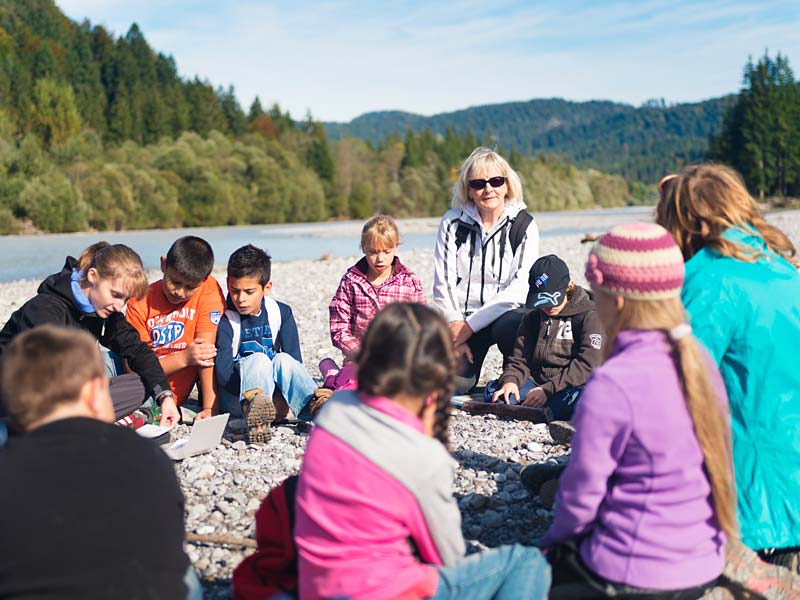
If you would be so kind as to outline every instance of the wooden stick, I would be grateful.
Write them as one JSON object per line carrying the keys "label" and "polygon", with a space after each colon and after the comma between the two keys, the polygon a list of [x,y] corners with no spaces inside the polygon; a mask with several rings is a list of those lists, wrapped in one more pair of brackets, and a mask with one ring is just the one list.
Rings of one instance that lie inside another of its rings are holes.
{"label": "wooden stick", "polygon": [[257,541],[251,538],[242,538],[233,536],[213,534],[200,534],[187,532],[185,537],[186,541],[192,543],[215,544],[220,545],[239,546],[251,548],[257,548]]}
{"label": "wooden stick", "polygon": [[499,402],[495,403],[485,402],[464,402],[459,408],[468,413],[474,415],[493,414],[499,416],[512,418],[512,419],[529,421],[535,423],[547,423],[553,420],[552,411],[548,408],[534,408],[517,405],[510,405]]}

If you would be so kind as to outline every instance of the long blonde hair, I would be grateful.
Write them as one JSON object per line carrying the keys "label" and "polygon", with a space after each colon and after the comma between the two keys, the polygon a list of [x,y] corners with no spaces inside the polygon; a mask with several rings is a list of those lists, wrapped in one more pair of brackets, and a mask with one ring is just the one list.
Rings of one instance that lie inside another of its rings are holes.
{"label": "long blonde hair", "polygon": [[[721,406],[710,379],[708,370],[709,358],[691,333],[672,341],[668,332],[678,326],[686,323],[686,314],[680,299],[676,297],[656,300],[641,300],[625,298],[623,306],[608,332],[609,342],[605,347],[610,349],[617,334],[624,330],[664,330],[666,338],[672,347],[672,352],[683,391],[684,398],[704,459],[706,472],[710,483],[715,512],[719,525],[729,537],[739,537],[736,513],[736,500],[731,458],[731,439],[727,415]],[[614,294],[601,288],[598,293]]]}
{"label": "long blonde hair", "polygon": [[766,222],[756,202],[748,192],[740,177],[733,169],[719,164],[707,163],[685,167],[679,174],[666,177],[659,183],[660,199],[656,209],[656,222],[671,232],[686,261],[704,247],[708,246],[723,255],[751,263],[760,257],[760,253],[723,238],[723,232],[732,227],[759,235],[771,250],[798,266],[795,247],[783,232]]}

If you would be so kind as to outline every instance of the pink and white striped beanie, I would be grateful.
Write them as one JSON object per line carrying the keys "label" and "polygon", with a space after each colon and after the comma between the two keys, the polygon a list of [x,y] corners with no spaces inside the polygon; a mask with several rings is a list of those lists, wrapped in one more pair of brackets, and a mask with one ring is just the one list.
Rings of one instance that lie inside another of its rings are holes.
{"label": "pink and white striped beanie", "polygon": [[601,238],[592,249],[587,262],[585,277],[591,284],[627,298],[649,300],[679,297],[683,285],[685,268],[683,257],[672,236],[661,226],[649,223],[633,223],[615,227]]}

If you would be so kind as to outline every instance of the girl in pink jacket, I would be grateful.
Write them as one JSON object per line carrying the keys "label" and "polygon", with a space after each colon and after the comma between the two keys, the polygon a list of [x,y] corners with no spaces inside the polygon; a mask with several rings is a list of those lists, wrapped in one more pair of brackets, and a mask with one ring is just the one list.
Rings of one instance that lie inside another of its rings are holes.
{"label": "girl in pink jacket", "polygon": [[518,546],[505,546],[465,557],[460,512],[451,491],[455,463],[446,449],[450,397],[454,384],[454,359],[451,336],[441,316],[420,304],[393,303],[381,310],[370,324],[355,360],[358,367],[358,389],[337,392],[320,411],[308,443],[297,492],[295,538],[299,553],[300,599],[347,598],[351,600],[447,598],[478,599],[545,599],[550,582],[549,567],[537,549]]}
{"label": "girl in pink jacket", "polygon": [[332,359],[325,359],[320,364],[320,371],[325,380],[324,387],[340,389],[350,381],[353,387],[354,374],[350,359],[358,349],[369,324],[381,307],[397,301],[425,303],[422,285],[417,276],[401,263],[397,253],[399,242],[399,231],[394,219],[385,215],[376,215],[367,221],[362,229],[361,246],[364,256],[343,275],[329,307],[331,341],[344,355],[345,365],[341,372],[337,372],[338,367]]}

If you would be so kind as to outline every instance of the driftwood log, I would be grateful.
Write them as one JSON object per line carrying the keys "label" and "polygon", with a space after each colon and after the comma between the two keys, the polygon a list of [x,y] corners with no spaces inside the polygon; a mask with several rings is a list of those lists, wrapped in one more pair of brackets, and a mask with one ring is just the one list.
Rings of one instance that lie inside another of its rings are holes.
{"label": "driftwood log", "polygon": [[187,542],[218,545],[237,546],[252,548],[257,548],[257,540],[250,538],[244,538],[226,535],[206,534],[186,533],[185,538]]}
{"label": "driftwood log", "polygon": [[489,414],[537,423],[547,423],[553,420],[552,411],[548,408],[533,408],[517,405],[509,405],[501,402],[493,403],[468,401],[457,407],[471,415],[482,415]]}

